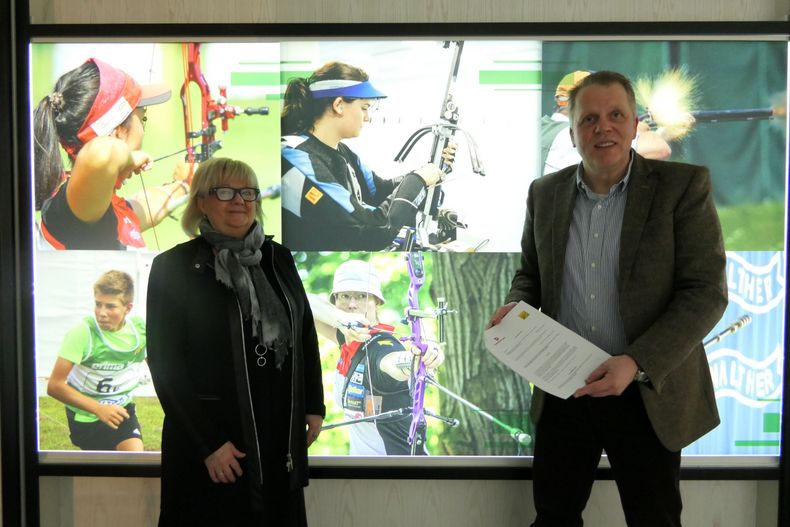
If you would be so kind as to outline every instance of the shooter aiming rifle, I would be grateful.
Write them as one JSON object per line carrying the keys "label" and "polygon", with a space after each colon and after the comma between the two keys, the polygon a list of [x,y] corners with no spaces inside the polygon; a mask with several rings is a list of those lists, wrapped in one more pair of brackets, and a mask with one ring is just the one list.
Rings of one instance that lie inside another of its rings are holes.
{"label": "shooter aiming rifle", "polygon": [[[767,108],[735,109],[691,111],[687,113],[693,118],[693,123],[713,123],[743,121],[766,120],[772,119],[779,114],[776,108]],[[657,124],[654,122],[651,114],[648,112],[639,116],[639,120],[647,123],[652,126]]]}
{"label": "shooter aiming rifle", "polygon": [[[447,41],[443,43],[445,49],[453,46],[453,59],[438,122],[418,129],[408,138],[394,160],[402,163],[419,140],[429,134],[434,137],[429,160],[447,174],[451,173],[452,167],[444,162],[442,155],[443,150],[451,143],[458,132],[463,134],[468,147],[473,173],[485,176],[476,143],[470,134],[458,126],[460,111],[453,94],[458,74],[464,41]],[[459,218],[456,212],[441,208],[445,196],[440,182],[429,188],[423,207],[417,214],[417,241],[421,247],[430,247],[437,244],[455,240],[457,236],[457,229],[466,227]],[[396,243],[404,244],[406,240],[402,235]]]}
{"label": "shooter aiming rifle", "polygon": [[755,108],[751,109],[708,110],[690,112],[696,123],[711,123],[733,121],[747,121],[772,119],[775,115],[775,110],[772,108]]}
{"label": "shooter aiming rifle", "polygon": [[697,96],[697,78],[688,74],[683,68],[666,71],[654,79],[638,79],[634,86],[638,103],[645,109],[645,113],[639,116],[639,120],[648,124],[651,129],[661,128],[665,131],[664,140],[679,140],[690,132],[694,125],[701,123],[713,123],[743,121],[766,120],[786,116],[786,107],[784,102],[764,108],[697,110],[693,109]]}

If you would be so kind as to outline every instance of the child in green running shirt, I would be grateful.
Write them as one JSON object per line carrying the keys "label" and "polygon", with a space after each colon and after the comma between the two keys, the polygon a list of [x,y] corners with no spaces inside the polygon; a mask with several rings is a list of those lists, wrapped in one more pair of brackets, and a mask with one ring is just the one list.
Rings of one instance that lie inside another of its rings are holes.
{"label": "child in green running shirt", "polygon": [[108,450],[143,451],[141,429],[132,400],[132,392],[140,384],[142,364],[146,356],[145,322],[138,316],[128,316],[133,306],[134,284],[130,275],[120,271],[108,271],[101,275],[94,285],[94,316],[87,316],[65,335],[47,386],[47,394],[65,404],[72,443],[84,450]]}

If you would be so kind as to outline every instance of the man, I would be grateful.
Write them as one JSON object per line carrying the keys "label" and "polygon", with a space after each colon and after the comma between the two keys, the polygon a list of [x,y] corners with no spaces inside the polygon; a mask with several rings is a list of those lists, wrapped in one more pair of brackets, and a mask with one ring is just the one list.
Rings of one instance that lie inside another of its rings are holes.
{"label": "man", "polygon": [[[570,123],[568,117],[568,92],[592,72],[582,70],[578,70],[565,75],[559,82],[555,92],[555,108],[551,116],[543,115],[541,123],[541,175],[547,175],[572,164],[578,164],[581,159],[573,144],[569,133]],[[667,159],[671,154],[671,149],[666,139],[657,131],[651,130],[648,124],[640,121],[637,128],[638,134],[632,145],[636,152],[649,159]]]}
{"label": "man", "polygon": [[533,475],[537,519],[533,526],[580,526],[601,453],[605,449],[616,479],[628,526],[679,526],[682,503],[679,491],[680,450],[718,425],[719,420],[707,360],[701,342],[726,308],[725,255],[707,169],[690,165],[647,160],[630,149],[637,130],[635,97],[629,80],[616,72],[600,71],[588,76],[568,94],[571,137],[583,162],[534,181],[529,193],[522,243],[522,264],[515,276],[505,305],[498,309],[489,323],[495,325],[522,299],[613,355],[587,377],[586,385],[565,401],[535,389],[530,415],[537,426]]}
{"label": "man", "polygon": [[88,316],[66,334],[48,382],[47,394],[65,404],[72,443],[84,450],[110,450],[143,451],[141,428],[135,412],[135,405],[132,401],[132,391],[140,385],[142,364],[146,356],[146,343],[145,324],[141,318],[128,316],[133,306],[134,286],[131,276],[122,271],[109,271],[102,274],[94,285],[94,316]]}
{"label": "man", "polygon": [[[394,333],[395,327],[379,322],[378,309],[385,302],[379,277],[369,262],[349,260],[336,267],[329,303],[315,295],[308,295],[318,332],[341,346],[335,379],[335,398],[348,419],[364,418],[399,409],[411,409],[412,399],[409,390],[409,380],[415,355],[406,349]],[[403,415],[349,425],[350,455],[408,455],[412,452],[408,439],[411,415],[407,410]],[[436,345],[428,348],[424,360],[427,368],[437,368],[443,361],[443,354]],[[416,450],[419,455],[427,454],[423,444]]]}

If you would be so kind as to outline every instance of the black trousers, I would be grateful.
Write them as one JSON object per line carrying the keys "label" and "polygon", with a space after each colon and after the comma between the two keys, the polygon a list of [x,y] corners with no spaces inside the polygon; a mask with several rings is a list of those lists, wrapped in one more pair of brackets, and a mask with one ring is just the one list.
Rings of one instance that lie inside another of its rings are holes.
{"label": "black trousers", "polygon": [[536,431],[533,471],[533,491],[537,517],[533,527],[575,527],[583,525],[582,513],[589,498],[602,451],[607,454],[619,492],[627,524],[632,527],[679,527],[682,505],[679,487],[680,453],[667,450],[658,440],[649,421],[636,383],[632,383],[619,397],[584,398],[564,400],[548,395]]}

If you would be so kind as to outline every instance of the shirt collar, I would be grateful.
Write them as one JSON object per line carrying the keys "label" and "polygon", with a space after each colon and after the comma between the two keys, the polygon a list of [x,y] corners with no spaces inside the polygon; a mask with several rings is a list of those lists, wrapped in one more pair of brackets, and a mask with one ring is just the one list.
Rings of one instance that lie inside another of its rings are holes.
{"label": "shirt collar", "polygon": [[[633,148],[630,151],[630,157],[626,173],[624,177],[609,190],[609,196],[615,192],[623,192],[627,187],[630,177],[633,163],[635,158]],[[593,193],[586,184],[583,179],[583,163],[579,162],[576,172],[576,183],[577,189],[588,197],[592,197]]]}

